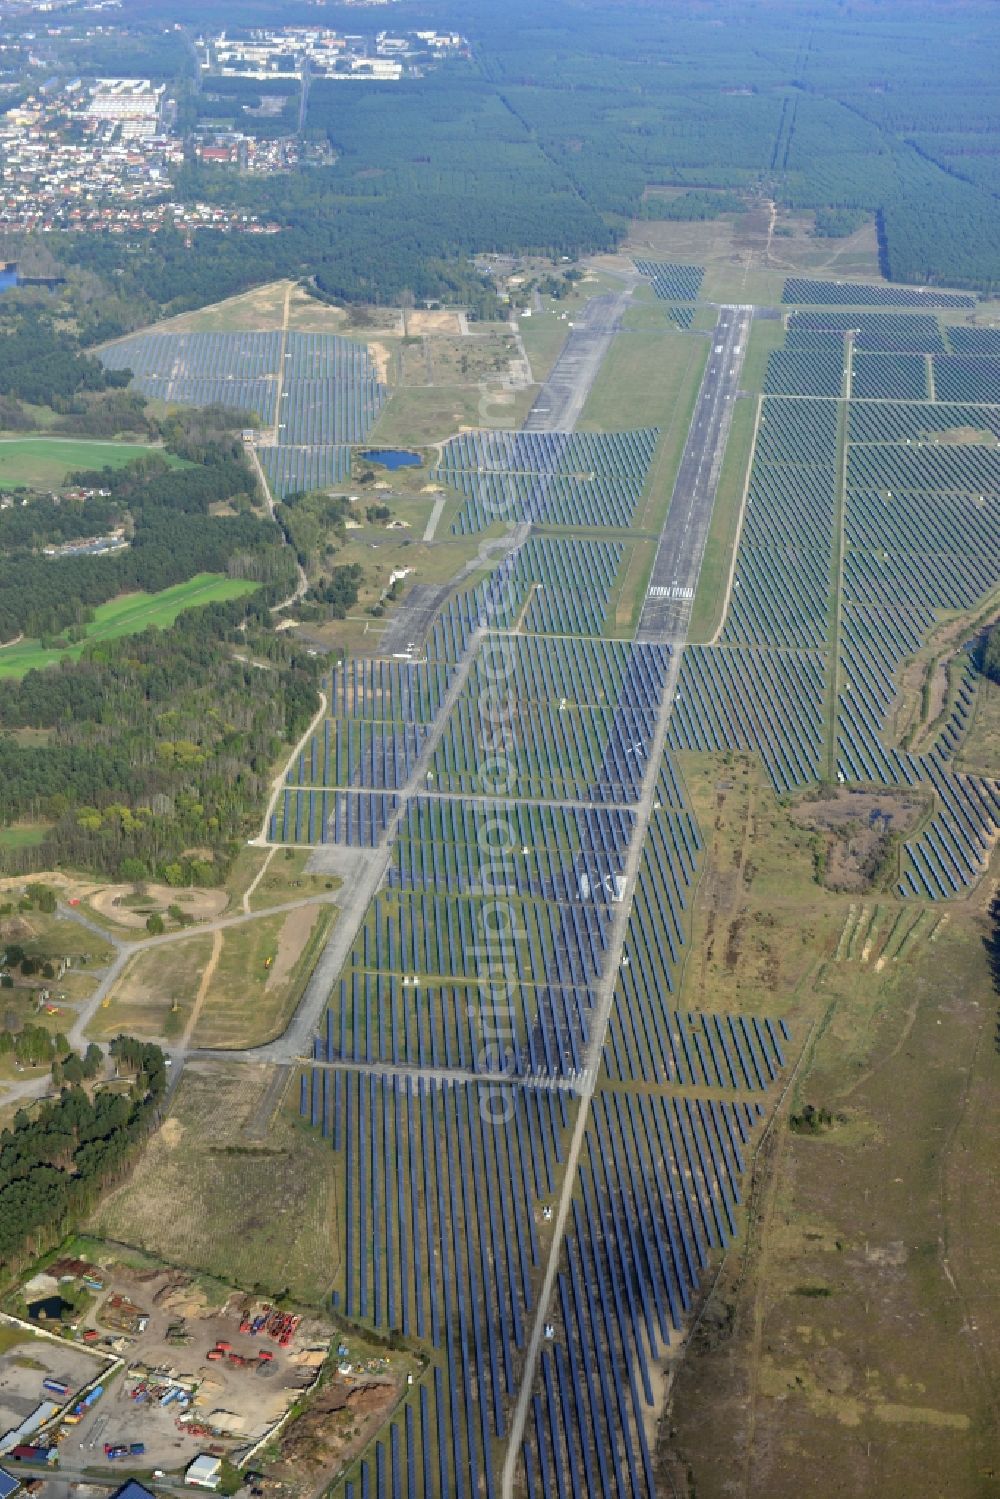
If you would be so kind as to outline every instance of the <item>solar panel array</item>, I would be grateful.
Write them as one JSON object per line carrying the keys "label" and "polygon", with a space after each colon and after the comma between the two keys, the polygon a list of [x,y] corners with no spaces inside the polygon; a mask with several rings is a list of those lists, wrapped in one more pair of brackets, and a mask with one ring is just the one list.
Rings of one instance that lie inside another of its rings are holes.
{"label": "solar panel array", "polygon": [[[569,1141],[580,1104],[573,1084],[586,1058],[601,945],[635,820],[632,808],[497,800],[486,805],[424,793],[409,802],[384,896],[377,899],[314,1043],[314,1063],[300,1074],[300,1113],[328,1139],[345,1177],[336,1309],[346,1316],[420,1340],[431,1350],[429,1365],[366,1453],[340,1478],[336,1498],[499,1495],[501,1461],[532,1324],[547,1319],[517,1469],[518,1491],[652,1498],[657,1493],[645,1423],[655,1403],[652,1366],[686,1322],[713,1258],[735,1236],[748,1158],[786,1064],[791,1033],[786,1023],[758,1013],[688,1013],[664,1000],[679,984],[703,842],[676,765],[667,755],[656,777],[656,808],[644,849],[608,1035],[589,1116],[551,1306],[537,1305],[552,1211],[562,1189]],[[510,819],[505,846],[517,849],[496,895],[517,902],[529,963],[515,955],[502,982],[484,983],[468,960],[482,872],[480,831]],[[539,642],[529,642],[515,670],[540,680]],[[573,655],[566,652],[548,671],[572,672]]]}
{"label": "solar panel array", "polygon": [[[748,1005],[727,1013],[684,1008],[681,982],[705,846],[673,749],[741,749],[759,753],[777,790],[794,790],[827,770],[826,708],[837,663],[836,766],[845,779],[920,786],[934,793],[934,816],[905,847],[901,895],[947,896],[976,878],[1000,819],[997,785],[953,769],[974,697],[969,676],[961,682],[950,719],[928,753],[903,754],[886,737],[895,670],[924,637],[937,608],[970,608],[1000,570],[1000,474],[992,441],[999,409],[949,389],[989,390],[996,351],[990,340],[943,338],[927,305],[872,297],[874,312],[801,315],[769,367],[729,610],[717,645],[686,650],[665,756],[653,761],[654,729],[672,662],[668,648],[615,639],[615,607],[630,552],[626,537],[532,536],[486,581],[452,596],[415,659],[344,659],[327,680],[328,714],[292,765],[269,828],[274,842],[374,847],[398,818],[385,877],[359,928],[298,1081],[300,1113],[335,1153],[345,1193],[338,1231],[336,1311],[386,1334],[420,1339],[428,1361],[371,1445],[335,1484],[336,1499],[494,1499],[532,1326],[545,1319],[515,1478],[519,1494],[651,1499],[657,1489],[646,1424],[655,1405],[654,1367],[690,1314],[712,1262],[739,1230],[742,1183],[794,1040],[787,1022]],[[482,530],[503,502],[512,516],[564,527],[625,528],[635,518],[658,436],[649,430],[612,435],[468,433],[446,445],[438,474],[467,496],[456,530]],[[289,411],[300,437],[265,457],[276,483],[337,468],[344,424],[364,424],[378,398],[351,351],[317,341],[290,349],[301,396]],[[585,1079],[594,1083],[550,1306],[536,1301]],[[655,267],[658,294],[681,301],[698,293],[691,267]],[[620,968],[607,970],[623,894],[629,901]],[[836,542],[843,527],[843,609],[831,610]],[[641,849],[635,848],[642,792],[653,780],[655,801]],[[352,393],[344,412],[327,419],[324,391],[344,383]],[[601,996],[611,999],[606,1034],[595,1025]],[[961,425],[961,444],[938,440]]]}
{"label": "solar panel array", "polygon": [[783,288],[782,301],[787,304],[864,307],[948,309],[969,308],[975,306],[975,298],[967,293],[948,293],[929,288],[913,288],[893,285],[788,277]]}
{"label": "solar panel array", "polygon": [[281,354],[281,333],[272,332],[259,333],[165,334],[145,333],[132,336],[101,352],[100,358],[107,368],[133,370],[133,385],[146,396],[166,403],[195,406],[220,405],[257,417],[264,426],[276,420],[277,370]]}
{"label": "solar panel array", "polygon": [[148,397],[171,404],[201,407],[216,404],[244,413],[248,424],[276,430],[278,442],[259,447],[261,462],[273,493],[281,499],[290,493],[342,483],[350,474],[350,444],[364,443],[388,396],[366,345],[334,335],[291,332],[193,333],[151,333],[133,335],[102,351],[100,357],[107,368],[133,370],[133,385]]}
{"label": "solar panel array", "polygon": [[[968,666],[944,718],[919,754],[898,745],[891,729],[901,666],[920,649],[942,611],[973,611],[1000,580],[1000,341],[989,328],[940,328],[932,312],[794,312],[785,348],[770,357],[767,388],[784,392],[763,399],[731,597],[718,645],[686,651],[669,742],[676,747],[757,751],[776,789],[783,793],[830,773],[824,720],[835,654],[837,689],[834,772],[843,782],[921,788],[933,798],[929,822],[904,844],[898,894],[927,899],[953,898],[981,878],[1000,825],[1000,784],[955,768],[976,701]],[[850,401],[829,399],[838,380],[833,352],[847,334],[850,341]],[[835,530],[844,530],[841,577],[833,577]],[[924,307],[931,301],[872,298],[872,305]],[[842,592],[835,636],[832,597],[836,587]]]}
{"label": "solar panel array", "polygon": [[633,262],[639,274],[649,280],[657,297],[669,301],[697,301],[705,271],[701,266],[637,259]]}
{"label": "solar panel array", "polygon": [[539,433],[474,430],[448,440],[432,477],[457,489],[466,499],[452,530],[458,534],[473,534],[496,523],[525,521],[568,528],[623,527],[633,525],[644,491],[659,433],[653,428],[604,434],[551,432]]}
{"label": "solar panel array", "polygon": [[[300,1113],[328,1138],[345,1180],[337,1311],[424,1341],[430,1363],[372,1445],[336,1484],[336,1499],[499,1496],[501,1458],[532,1327],[540,1315],[551,1321],[534,1378],[517,1491],[571,1482],[593,1496],[654,1495],[643,1421],[652,1402],[650,1361],[683,1323],[711,1258],[736,1231],[741,1178],[789,1040],[779,1021],[756,1014],[689,1014],[665,999],[678,985],[704,843],[673,758],[651,763],[656,722],[671,663],[668,648],[615,639],[616,605],[633,543],[623,538],[537,534],[524,541],[488,580],[452,596],[415,659],[346,659],[326,683],[329,715],[298,755],[271,826],[273,838],[375,844],[396,817],[386,873],[357,933],[300,1078]],[[465,434],[448,446],[442,469],[486,480],[523,479],[526,490],[596,476],[616,488],[629,461],[649,465],[657,434]],[[584,1077],[598,1081],[552,1307],[536,1301]],[[657,802],[642,854],[607,1040],[595,1031],[595,1016],[639,821],[640,796],[652,778]]]}

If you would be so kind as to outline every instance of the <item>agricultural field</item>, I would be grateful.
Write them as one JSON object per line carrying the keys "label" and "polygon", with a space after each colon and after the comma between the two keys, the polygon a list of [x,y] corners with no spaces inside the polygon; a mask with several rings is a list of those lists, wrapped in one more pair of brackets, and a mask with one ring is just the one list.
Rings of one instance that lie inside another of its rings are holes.
{"label": "agricultural field", "polygon": [[78,659],[89,645],[137,633],[150,628],[168,628],[183,610],[242,596],[253,591],[256,585],[250,581],[228,578],[221,574],[203,573],[153,594],[138,593],[126,595],[95,607],[93,620],[85,627],[85,638],[76,644],[63,646],[43,646],[39,642],[27,641],[9,645],[0,652],[0,678],[20,678],[30,670],[39,670],[61,661]]}
{"label": "agricultural field", "polygon": [[121,468],[141,457],[156,452],[174,466],[180,461],[158,448],[139,443],[36,436],[0,439],[0,488],[28,487],[38,489],[57,488],[65,483],[69,474],[79,470],[98,470],[104,467]]}

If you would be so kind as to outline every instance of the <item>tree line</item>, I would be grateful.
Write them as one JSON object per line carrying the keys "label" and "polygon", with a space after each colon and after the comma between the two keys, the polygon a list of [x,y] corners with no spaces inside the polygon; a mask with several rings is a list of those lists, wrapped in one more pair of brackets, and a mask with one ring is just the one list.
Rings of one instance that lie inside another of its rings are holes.
{"label": "tree line", "polygon": [[[239,842],[258,819],[275,760],[315,713],[318,664],[285,635],[275,635],[268,606],[291,588],[295,562],[278,526],[249,511],[253,481],[231,428],[232,413],[208,408],[174,414],[160,425],[164,441],[183,466],[171,468],[163,454],[148,454],[121,469],[77,472],[73,482],[109,492],[97,505],[102,519],[125,518],[133,534],[130,549],[114,556],[48,559],[29,551],[31,506],[4,513],[18,516],[9,538],[18,543],[0,558],[0,637],[23,633],[55,641],[82,631],[96,606],[125,591],[141,587],[153,593],[202,571],[229,571],[261,582],[255,595],[184,612],[170,628],[86,645],[80,657],[5,683],[0,694],[0,824],[31,816],[50,825],[41,845],[2,851],[5,869],[26,871],[63,864],[132,879],[155,877],[172,884],[220,882]],[[16,736],[25,727],[46,731],[44,744],[24,744]],[[68,508],[38,502],[44,524]],[[266,676],[236,654],[275,666]],[[235,514],[211,514],[222,503]]]}
{"label": "tree line", "polygon": [[[734,4],[718,28],[692,10],[660,24],[650,8],[512,0],[498,8],[465,0],[447,19],[475,37],[474,61],[454,61],[394,85],[313,80],[306,119],[306,137],[329,143],[335,164],[267,179],[187,161],[168,190],[171,197],[243,208],[281,226],[277,235],[183,233],[169,227],[154,235],[52,234],[46,241],[70,273],[85,339],[95,341],[148,319],[151,306],[179,312],[281,275],[304,276],[325,296],[348,302],[448,299],[495,311],[493,291],[468,261],[479,250],[577,255],[617,244],[634,216],[702,218],[720,212],[720,191],[818,211],[820,235],[841,235],[858,214],[881,218],[883,266],[894,279],[955,281],[986,289],[1000,282],[1000,237],[995,210],[1000,178],[984,144],[1000,104],[991,45],[968,46],[960,27],[980,24],[925,7],[863,20],[845,31],[840,6],[821,0],[801,13]],[[181,78],[182,118],[238,112],[270,86],[253,80],[211,80],[199,95]],[[651,183],[683,189],[673,202],[643,197]],[[928,89],[924,56],[935,56],[934,88]],[[100,279],[104,295],[82,295],[93,275]],[[253,129],[285,128],[262,120]]]}
{"label": "tree line", "polygon": [[[142,1142],[157,1121],[158,1109],[166,1089],[165,1059],[159,1047],[120,1035],[108,1048],[120,1071],[133,1079],[126,1090],[105,1088],[89,1093],[78,1082],[64,1085],[59,1096],[32,1113],[19,1108],[11,1124],[0,1133],[0,1265],[8,1274],[28,1257],[38,1255],[59,1242],[90,1211],[105,1188],[124,1174]],[[97,1071],[91,1056],[91,1076]]]}
{"label": "tree line", "polygon": [[[138,591],[156,592],[205,571],[236,573],[284,585],[291,576],[291,563],[280,551],[280,533],[274,523],[251,512],[255,482],[236,439],[219,424],[235,420],[232,413],[211,412],[174,417],[162,427],[167,446],[186,466],[171,468],[161,454],[144,455],[124,468],[73,472],[69,481],[84,488],[108,491],[110,496],[75,510],[68,502],[56,507],[43,500],[2,513],[0,524],[0,640],[20,634],[48,642],[70,629],[80,631],[92,619],[94,608],[123,593]],[[127,521],[131,540],[128,549],[110,555],[46,558],[35,551],[40,530],[65,536],[93,534],[107,523]],[[228,516],[210,513],[222,504],[237,512]]]}
{"label": "tree line", "polygon": [[994,682],[1000,684],[1000,621],[987,632],[978,654],[979,668],[984,675]]}
{"label": "tree line", "polygon": [[0,398],[49,406],[56,410],[68,410],[74,398],[81,394],[125,388],[131,377],[129,371],[109,371],[96,359],[85,354],[75,333],[57,323],[49,312],[39,307],[37,297],[29,297],[26,305],[17,300],[19,293],[7,293],[0,303]]}
{"label": "tree line", "polygon": [[[300,734],[316,709],[318,663],[272,628],[265,594],[184,612],[171,627],[89,647],[80,660],[29,673],[0,693],[0,823],[30,816],[52,824],[39,847],[3,851],[5,867],[23,869],[68,866],[131,879],[151,877],[171,883],[220,883],[240,842],[257,826],[275,763],[286,744]],[[49,731],[44,745],[19,744],[15,732],[27,725]],[[276,667],[266,674],[236,657],[236,651]]]}

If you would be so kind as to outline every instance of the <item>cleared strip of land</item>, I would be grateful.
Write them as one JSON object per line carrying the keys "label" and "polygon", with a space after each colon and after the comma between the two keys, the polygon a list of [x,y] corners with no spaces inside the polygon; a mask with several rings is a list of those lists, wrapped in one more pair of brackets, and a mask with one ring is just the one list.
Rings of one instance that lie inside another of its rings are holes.
{"label": "cleared strip of land", "polygon": [[152,595],[140,592],[122,596],[98,607],[82,641],[61,648],[44,646],[39,641],[21,641],[0,652],[0,679],[19,678],[31,669],[42,669],[63,660],[77,660],[88,645],[137,633],[151,627],[168,628],[185,609],[239,597],[258,586],[248,581],[228,578],[221,574],[204,573]]}
{"label": "cleared strip of land", "polygon": [[0,439],[0,487],[53,487],[63,484],[70,473],[80,470],[98,470],[106,467],[121,468],[138,459],[155,453],[162,457],[172,466],[180,466],[180,460],[166,453],[163,449],[146,444],[95,440],[68,439],[35,435],[22,438]]}

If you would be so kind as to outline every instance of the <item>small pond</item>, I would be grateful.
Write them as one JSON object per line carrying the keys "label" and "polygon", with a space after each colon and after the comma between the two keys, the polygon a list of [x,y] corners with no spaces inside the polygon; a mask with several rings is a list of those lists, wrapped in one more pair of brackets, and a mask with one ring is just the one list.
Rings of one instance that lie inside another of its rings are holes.
{"label": "small pond", "polygon": [[60,1295],[51,1295],[29,1304],[27,1308],[30,1319],[38,1321],[59,1322],[64,1312],[73,1310],[72,1303],[65,1301]]}
{"label": "small pond", "polygon": [[386,449],[372,449],[363,451],[360,456],[367,461],[376,463],[389,470],[398,470],[406,467],[421,466],[423,462],[420,454],[409,450],[388,448]]}

